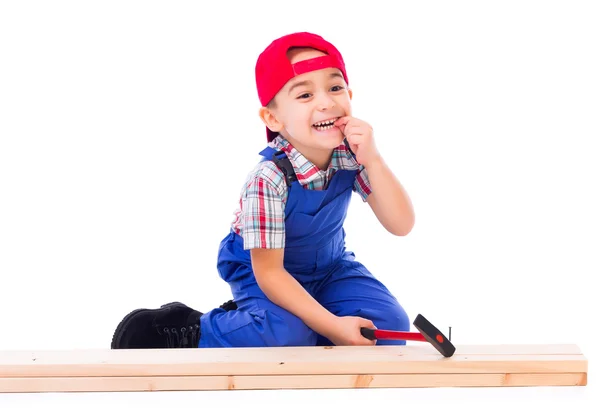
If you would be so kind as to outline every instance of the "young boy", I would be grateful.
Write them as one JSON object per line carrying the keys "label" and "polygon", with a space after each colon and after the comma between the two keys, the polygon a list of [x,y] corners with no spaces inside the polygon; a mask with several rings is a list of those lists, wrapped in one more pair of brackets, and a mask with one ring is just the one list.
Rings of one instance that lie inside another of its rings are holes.
{"label": "young boy", "polygon": [[409,197],[388,167],[375,146],[372,128],[369,124],[352,116],[351,97],[344,61],[336,48],[321,37],[310,33],[294,33],[275,40],[259,56],[256,67],[257,89],[262,106],[259,113],[267,128],[267,147],[259,153],[264,157],[248,177],[243,187],[235,221],[220,245],[217,265],[220,277],[230,284],[234,299],[204,314],[176,301],[156,309],[139,309],[126,316],[116,328],[111,348],[234,347],[328,345],[369,345],[386,343],[365,339],[360,332],[361,327],[409,331],[409,320],[404,310],[393,295],[345,247],[343,225],[352,193],[357,192],[369,205],[382,225],[392,234],[402,236],[410,232],[414,223],[414,215]]}

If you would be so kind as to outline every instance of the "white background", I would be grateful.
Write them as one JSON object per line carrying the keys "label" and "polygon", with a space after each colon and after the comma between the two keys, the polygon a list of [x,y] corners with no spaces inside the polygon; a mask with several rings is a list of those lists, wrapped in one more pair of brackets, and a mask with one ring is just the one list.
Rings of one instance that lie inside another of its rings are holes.
{"label": "white background", "polygon": [[152,411],[172,408],[257,410],[298,406],[402,409],[411,407],[457,410],[542,406],[547,410],[592,410],[597,398],[598,287],[591,284],[599,274],[600,79],[600,7],[593,1],[411,2],[291,2],[19,1],[0,4],[0,350],[109,348],[114,327],[129,310],[180,300],[204,312],[231,298],[229,288],[216,274],[216,254],[219,241],[228,231],[243,180],[266,143],[254,81],[255,58],[273,39],[293,31],[314,31],[337,45],[347,62],[355,116],[372,123],[379,149],[412,198],[416,213],[415,230],[401,239],[388,234],[356,194],[347,220],[348,248],[397,295],[412,319],[420,312],[444,331],[451,325],[454,344],[577,343],[589,360],[589,385],[584,388],[456,389],[392,390],[0,395],[0,410],[57,406],[64,410],[123,408]]}

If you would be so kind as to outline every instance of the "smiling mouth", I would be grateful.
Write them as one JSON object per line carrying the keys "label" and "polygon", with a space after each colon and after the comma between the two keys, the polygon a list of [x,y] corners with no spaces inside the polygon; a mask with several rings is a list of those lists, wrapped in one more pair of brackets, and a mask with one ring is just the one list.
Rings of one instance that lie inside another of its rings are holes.
{"label": "smiling mouth", "polygon": [[334,126],[335,121],[339,119],[339,117],[337,117],[332,119],[324,121],[318,122],[312,125],[312,127],[316,128],[317,130],[322,131],[328,130],[333,128]]}

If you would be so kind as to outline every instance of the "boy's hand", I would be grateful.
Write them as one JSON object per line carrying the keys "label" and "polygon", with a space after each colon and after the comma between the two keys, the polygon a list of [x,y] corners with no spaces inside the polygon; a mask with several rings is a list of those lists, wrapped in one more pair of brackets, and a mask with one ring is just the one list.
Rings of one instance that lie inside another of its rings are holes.
{"label": "boy's hand", "polygon": [[344,317],[339,317],[336,322],[332,331],[327,336],[331,342],[337,346],[367,346],[376,344],[376,340],[371,340],[363,337],[360,331],[361,327],[365,327],[373,329],[376,329],[372,321],[363,318],[351,316]]}
{"label": "boy's hand", "polygon": [[344,116],[337,120],[333,125],[339,128],[348,141],[351,149],[355,154],[358,163],[367,167],[373,162],[378,160],[380,156],[376,147],[373,136],[373,128],[366,122],[356,118],[348,116]]}

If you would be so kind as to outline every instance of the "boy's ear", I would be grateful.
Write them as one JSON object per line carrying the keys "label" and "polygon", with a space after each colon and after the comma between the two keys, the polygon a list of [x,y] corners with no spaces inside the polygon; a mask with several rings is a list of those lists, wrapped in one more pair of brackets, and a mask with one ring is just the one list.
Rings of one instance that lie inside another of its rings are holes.
{"label": "boy's ear", "polygon": [[283,129],[283,125],[277,118],[274,112],[270,109],[266,107],[261,107],[259,110],[259,116],[263,122],[270,130],[274,132],[278,132]]}

